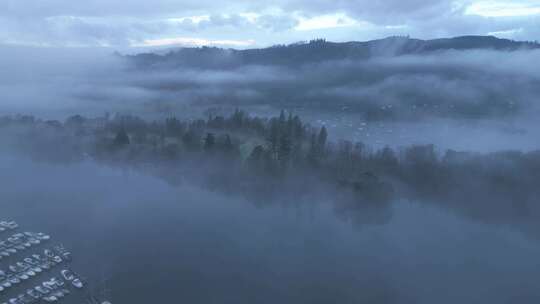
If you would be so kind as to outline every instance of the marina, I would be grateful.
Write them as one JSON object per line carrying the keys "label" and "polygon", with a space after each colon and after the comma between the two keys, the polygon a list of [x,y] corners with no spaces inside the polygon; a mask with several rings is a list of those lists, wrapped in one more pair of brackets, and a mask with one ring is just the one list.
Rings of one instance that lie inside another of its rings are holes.
{"label": "marina", "polygon": [[70,295],[77,294],[84,299],[83,304],[101,304],[110,302],[101,300],[85,291],[88,284],[85,279],[70,268],[70,264],[73,255],[62,245],[49,245],[51,237],[45,233],[25,232],[17,232],[19,225],[12,221],[0,221],[0,233],[5,234],[9,232],[13,233],[0,241],[0,304],[69,303],[75,303],[65,301]]}
{"label": "marina", "polygon": [[0,224],[0,233],[7,231],[14,230],[18,228],[18,224],[16,222],[10,221],[11,222],[5,221],[1,221]]}

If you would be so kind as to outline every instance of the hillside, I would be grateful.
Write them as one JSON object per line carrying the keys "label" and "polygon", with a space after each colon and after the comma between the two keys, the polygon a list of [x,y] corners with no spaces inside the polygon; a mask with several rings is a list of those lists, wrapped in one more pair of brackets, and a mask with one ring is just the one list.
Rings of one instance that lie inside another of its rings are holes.
{"label": "hillside", "polygon": [[353,60],[359,60],[382,56],[394,56],[429,53],[450,50],[488,50],[511,51],[526,49],[540,49],[540,44],[533,42],[523,42],[497,38],[492,36],[463,36],[461,37],[427,40],[414,39],[406,37],[390,37],[383,39],[364,42],[351,42],[337,43],[324,40],[313,40],[308,43],[299,43],[288,45],[275,46],[267,48],[240,50],[210,47],[194,48],[183,48],[175,49],[163,55],[151,53],[145,53],[126,57],[132,60],[140,67],[157,67],[161,66],[168,67],[181,66],[207,68],[231,68],[246,65],[279,65],[292,66],[325,61],[348,59]]}

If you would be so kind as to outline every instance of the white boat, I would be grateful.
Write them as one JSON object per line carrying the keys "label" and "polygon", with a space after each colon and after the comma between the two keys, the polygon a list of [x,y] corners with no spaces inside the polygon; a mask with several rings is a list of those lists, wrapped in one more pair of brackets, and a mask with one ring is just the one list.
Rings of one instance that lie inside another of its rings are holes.
{"label": "white boat", "polygon": [[76,278],[75,277],[74,274],[70,271],[66,269],[65,269],[61,271],[61,274],[65,280],[70,281],[71,281]]}
{"label": "white boat", "polygon": [[71,282],[74,287],[78,289],[80,289],[84,287],[84,285],[80,279],[76,278],[71,281]]}
{"label": "white boat", "polygon": [[26,294],[35,299],[40,299],[41,297],[41,296],[38,292],[33,289],[30,289],[26,291]]}
{"label": "white boat", "polygon": [[44,295],[45,295],[49,293],[49,289],[48,291],[47,289],[42,287],[43,286],[37,286],[33,288],[35,289],[35,290]]}
{"label": "white boat", "polygon": [[0,232],[3,231],[9,230],[13,230],[18,228],[18,224],[16,222],[12,221],[0,221]]}
{"label": "white boat", "polygon": [[54,302],[58,301],[58,298],[56,296],[52,295],[50,296],[44,297],[43,300],[45,300],[47,302]]}
{"label": "white boat", "polygon": [[[32,277],[38,277],[49,271],[54,270],[54,266],[71,261],[71,254],[63,245],[59,245],[52,248],[44,250],[38,254],[34,254],[10,265],[9,270],[5,272],[0,270],[0,293],[5,294],[9,294],[6,290],[15,286],[28,284]],[[15,297],[11,298],[8,302],[0,304],[36,304],[46,302],[56,302],[61,300],[75,290],[81,289],[86,287],[86,282],[76,273],[68,269],[60,270],[60,276],[51,278]],[[45,242],[52,238],[44,233],[22,232],[20,233],[15,233],[3,241],[0,239],[0,259],[7,259],[11,260],[13,256]],[[17,229],[18,225],[14,222],[0,221],[0,232]],[[97,304],[111,304],[108,302],[94,298]]]}

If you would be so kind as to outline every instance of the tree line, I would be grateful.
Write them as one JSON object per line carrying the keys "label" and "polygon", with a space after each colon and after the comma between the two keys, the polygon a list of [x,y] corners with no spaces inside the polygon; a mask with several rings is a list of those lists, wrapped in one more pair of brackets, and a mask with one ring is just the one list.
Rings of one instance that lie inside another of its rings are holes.
{"label": "tree line", "polygon": [[43,121],[30,116],[0,117],[0,129],[9,130],[18,129],[17,142],[30,153],[41,158],[51,157],[73,159],[88,157],[114,165],[126,165],[147,170],[173,183],[194,182],[222,192],[245,195],[257,201],[267,201],[280,198],[325,195],[330,199],[343,201],[347,206],[363,207],[368,206],[384,207],[397,198],[417,199],[450,206],[470,215],[483,217],[491,221],[504,220],[512,216],[535,220],[540,214],[538,205],[540,172],[540,152],[504,151],[484,154],[454,151],[438,151],[434,145],[417,145],[395,149],[389,147],[374,150],[362,143],[345,140],[332,141],[325,126],[316,127],[302,121],[300,117],[283,111],[276,117],[254,117],[241,110],[237,110],[227,116],[211,115],[204,119],[182,120],[175,117],[152,121],[130,115],[119,115],[91,118],[75,115],[64,121]]}

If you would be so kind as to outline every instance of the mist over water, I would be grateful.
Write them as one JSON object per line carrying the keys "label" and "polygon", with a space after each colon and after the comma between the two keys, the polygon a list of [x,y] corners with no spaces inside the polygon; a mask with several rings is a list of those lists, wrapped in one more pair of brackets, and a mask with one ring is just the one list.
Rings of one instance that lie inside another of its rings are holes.
{"label": "mist over water", "polygon": [[356,303],[360,302],[381,303],[506,303],[516,301],[529,304],[540,299],[540,293],[534,285],[540,277],[540,264],[537,257],[540,252],[540,242],[507,226],[490,225],[464,218],[446,210],[414,202],[396,201],[390,206],[391,216],[388,221],[376,224],[343,220],[331,203],[323,201],[295,202],[258,207],[253,202],[227,197],[188,185],[173,187],[158,179],[135,172],[108,168],[89,161],[70,165],[51,165],[14,157],[0,158],[0,183],[7,186],[0,190],[3,214],[7,214],[29,229],[49,233],[77,253],[75,264],[79,270],[97,283],[105,277],[114,303],[178,302],[207,303],[255,302],[262,303]]}
{"label": "mist over water", "polygon": [[497,119],[475,120],[465,119],[461,120],[449,119],[427,119],[420,121],[397,122],[389,121],[367,121],[358,115],[346,113],[334,114],[331,118],[328,114],[318,113],[308,113],[305,117],[311,120],[315,125],[323,125],[330,129],[334,139],[346,139],[365,143],[377,150],[386,146],[398,148],[417,144],[421,145],[434,144],[441,151],[452,149],[460,151],[487,152],[506,150],[532,151],[540,148],[539,133],[540,127],[539,123],[535,118],[528,115],[513,119],[501,118]]}
{"label": "mist over water", "polygon": [[[149,170],[99,161],[82,152],[82,158],[62,159],[80,144],[61,131],[58,136],[30,128],[30,132],[7,128],[0,133],[0,220],[15,219],[24,230],[45,232],[74,252],[74,268],[89,279],[91,289],[107,292],[113,303],[385,303],[537,303],[540,299],[537,283],[540,279],[540,229],[531,181],[538,175],[538,153],[523,154],[540,149],[540,72],[529,62],[539,62],[539,51],[439,51],[428,55],[384,56],[359,62],[344,60],[293,66],[274,64],[229,67],[201,66],[164,67],[138,70],[124,57],[112,54],[109,49],[63,49],[0,47],[0,116],[34,115],[39,119],[63,120],[76,114],[92,117],[119,114],[137,115],[149,121],[173,117],[190,120],[231,113],[238,107],[255,116],[271,117],[284,108],[317,128],[327,127],[332,141],[364,142],[371,151],[389,146],[399,151],[406,146],[434,144],[439,156],[448,149],[486,154],[469,156],[468,162],[444,163],[445,172],[463,178],[458,184],[472,193],[459,193],[445,183],[448,198],[435,201],[397,197],[387,204],[346,203],[337,199],[335,190],[316,189],[301,198],[279,193],[267,201],[221,192],[184,178],[176,183]],[[194,169],[189,165],[166,168],[171,175],[185,169],[203,176],[212,164]],[[413,183],[424,179],[421,163],[418,171],[411,172]],[[511,193],[528,201],[504,201]],[[439,197],[428,184],[425,197]],[[468,165],[480,170],[467,179]],[[508,150],[520,151],[506,155],[487,154]],[[24,134],[30,134],[37,144],[29,143]],[[492,185],[508,187],[499,192]],[[301,179],[297,184],[315,185]],[[68,148],[55,150],[56,143]],[[68,297],[63,303],[77,303]],[[464,197],[471,201],[452,201]]]}
{"label": "mist over water", "polygon": [[540,111],[538,84],[540,77],[536,69],[529,68],[526,62],[537,62],[540,53],[536,51],[497,52],[493,51],[452,51],[419,56],[391,56],[356,62],[327,62],[294,68],[280,65],[250,66],[234,68],[214,67],[168,67],[146,70],[135,70],[126,58],[115,55],[108,49],[62,49],[2,47],[0,51],[0,68],[4,71],[0,77],[1,115],[32,114],[44,119],[64,119],[72,115],[98,116],[117,113],[139,115],[153,120],[172,116],[183,118],[206,118],[208,110],[229,113],[237,107],[241,107],[256,115],[269,116],[284,108],[296,113],[316,125],[325,125],[332,130],[332,137],[364,142],[376,147],[392,146],[397,147],[412,144],[435,144],[442,149],[468,150],[481,152],[512,149],[529,151],[540,148],[538,115]]}

